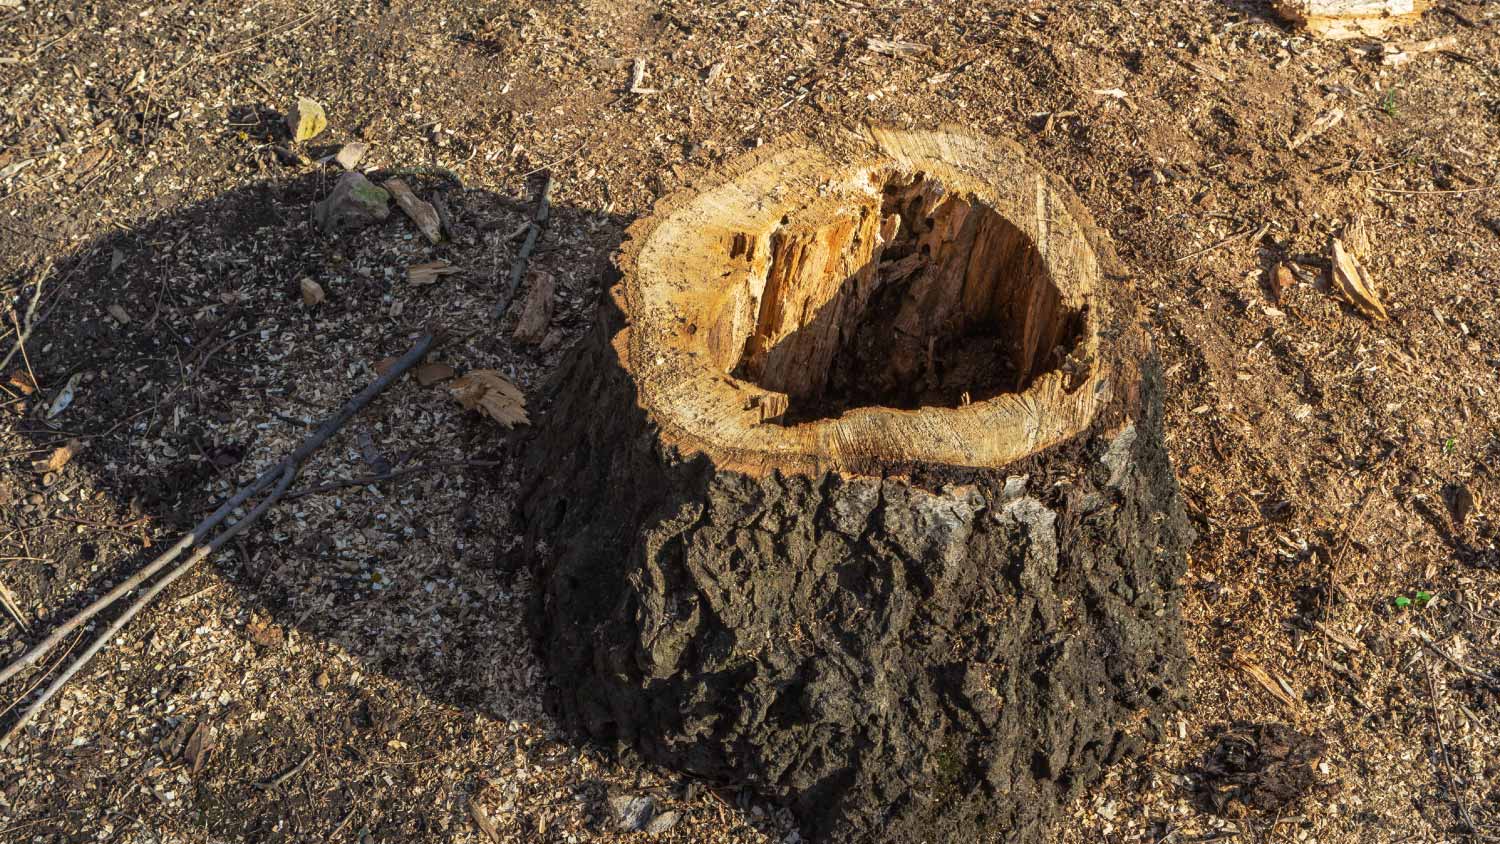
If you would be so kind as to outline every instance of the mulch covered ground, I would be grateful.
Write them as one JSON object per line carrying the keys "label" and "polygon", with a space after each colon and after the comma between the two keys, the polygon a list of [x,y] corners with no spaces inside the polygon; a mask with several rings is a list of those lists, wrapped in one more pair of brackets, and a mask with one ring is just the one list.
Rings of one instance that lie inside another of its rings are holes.
{"label": "mulch covered ground", "polygon": [[[871,120],[912,126],[951,123],[1010,138],[1068,181],[1117,244],[1167,369],[1169,441],[1198,535],[1188,573],[1193,708],[1144,735],[1151,750],[1072,803],[1057,842],[1500,840],[1500,206],[1500,7],[1452,0],[1390,37],[1394,45],[1452,36],[1444,47],[1392,62],[1374,41],[1313,42],[1253,2],[598,2],[6,2],[0,21],[0,355],[31,313],[37,328],[0,377],[0,582],[12,608],[0,611],[0,653],[12,655],[144,561],[299,440],[431,324],[449,332],[433,359],[461,371],[496,369],[533,397],[590,321],[605,261],[631,219],[727,158],[791,131],[814,135]],[[755,795],[644,766],[626,749],[565,742],[541,707],[545,687],[523,622],[533,583],[514,568],[505,428],[453,401],[447,385],[406,378],[349,425],[303,469],[300,488],[410,467],[441,468],[297,498],[167,592],[0,754],[0,841],[797,841],[791,817]],[[370,145],[360,168],[403,179],[450,210],[453,236],[432,246],[405,215],[337,237],[308,222],[341,170],[324,159],[352,140]],[[545,168],[556,176],[554,217],[531,262],[556,283],[556,307],[540,338],[514,339],[519,307],[493,318]],[[1328,241],[1340,234],[1375,280],[1390,320],[1376,322],[1330,290]],[[301,95],[324,104],[329,128],[295,144],[283,119]],[[407,268],[438,259],[460,270],[418,287]],[[73,439],[84,447],[64,466],[39,473],[33,465]],[[39,673],[8,684],[0,705],[23,704]],[[655,831],[622,831],[621,815],[656,820]],[[645,60],[642,94],[629,92],[634,59]],[[304,279],[326,295],[305,305]],[[48,418],[69,383],[72,403]]]}

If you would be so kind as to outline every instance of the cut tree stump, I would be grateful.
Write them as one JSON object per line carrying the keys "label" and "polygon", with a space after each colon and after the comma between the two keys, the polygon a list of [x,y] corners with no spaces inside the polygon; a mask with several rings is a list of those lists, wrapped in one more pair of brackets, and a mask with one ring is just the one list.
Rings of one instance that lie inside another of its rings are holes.
{"label": "cut tree stump", "polygon": [[1012,145],[959,132],[870,129],[821,141],[782,141],[737,160],[714,178],[665,200],[630,229],[595,328],[560,369],[543,422],[525,445],[521,517],[540,582],[536,626],[560,723],[589,737],[633,743],[650,760],[717,781],[745,784],[786,801],[813,841],[1035,841],[1061,802],[1098,780],[1104,765],[1135,750],[1183,696],[1178,601],[1188,530],[1162,438],[1161,379],[1126,278],[1079,203]]}

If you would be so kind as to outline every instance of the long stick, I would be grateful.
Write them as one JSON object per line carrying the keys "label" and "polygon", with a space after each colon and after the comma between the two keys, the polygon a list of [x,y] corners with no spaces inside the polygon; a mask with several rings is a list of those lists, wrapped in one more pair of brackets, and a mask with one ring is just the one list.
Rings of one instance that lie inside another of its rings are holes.
{"label": "long stick", "polygon": [[366,405],[424,356],[435,340],[435,334],[428,332],[418,339],[417,343],[383,374],[347,403],[336,415],[325,422],[290,455],[269,468],[251,483],[244,487],[149,565],[61,625],[43,641],[0,671],[0,683],[5,682],[27,666],[35,663],[64,639],[72,631],[132,591],[179,556],[182,552],[199,543],[230,513],[277,478],[288,465],[297,466]]}
{"label": "long stick", "polygon": [[218,535],[208,544],[200,547],[187,559],[149,588],[78,656],[19,717],[15,723],[0,741],[0,750],[6,749],[13,737],[30,722],[47,702],[102,649],[142,610],[164,589],[187,572],[198,562],[214,553],[229,540],[254,524],[289,488],[296,473],[296,465],[283,465],[281,479],[274,490],[242,519]]}
{"label": "long stick", "polygon": [[522,279],[528,266],[530,257],[542,230],[550,216],[550,198],[553,187],[553,175],[549,172],[546,177],[538,199],[533,218],[528,228],[526,238],[513,264],[507,290],[502,296],[494,312],[497,318],[503,316],[516,296]]}

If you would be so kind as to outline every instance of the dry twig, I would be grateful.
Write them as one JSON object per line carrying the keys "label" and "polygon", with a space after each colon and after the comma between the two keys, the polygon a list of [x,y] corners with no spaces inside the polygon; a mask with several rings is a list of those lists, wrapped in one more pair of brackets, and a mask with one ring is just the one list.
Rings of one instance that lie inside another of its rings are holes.
{"label": "dry twig", "polygon": [[495,310],[496,318],[503,317],[518,292],[521,280],[525,274],[531,254],[542,231],[549,219],[551,195],[554,183],[552,174],[548,173],[538,197],[536,209],[527,230],[526,238],[512,266],[508,288],[503,294]]}
{"label": "dry twig", "polygon": [[[139,586],[191,547],[198,546],[190,556],[149,588],[55,680],[23,714],[0,741],[0,749],[4,748],[15,734],[31,720],[42,706],[164,588],[187,572],[198,562],[214,553],[229,540],[255,523],[289,488],[301,464],[387,387],[423,358],[436,339],[435,333],[429,332],[422,335],[412,348],[341,408],[339,412],[325,421],[290,454],[245,486],[157,559],[61,625],[46,639],[0,671],[0,682],[7,680],[27,666],[39,660],[71,632]],[[198,544],[234,510],[278,479],[275,489],[248,514],[205,545]]]}

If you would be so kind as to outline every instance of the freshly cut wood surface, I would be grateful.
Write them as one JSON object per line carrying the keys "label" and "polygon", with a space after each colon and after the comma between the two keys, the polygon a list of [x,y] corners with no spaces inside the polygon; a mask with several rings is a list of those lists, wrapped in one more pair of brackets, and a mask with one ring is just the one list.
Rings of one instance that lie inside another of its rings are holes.
{"label": "freshly cut wood surface", "polygon": [[[956,132],[871,129],[832,149],[781,142],[739,161],[715,186],[663,201],[657,213],[635,225],[617,261],[622,276],[617,305],[635,318],[613,343],[621,365],[639,383],[640,399],[674,445],[750,472],[866,469],[895,459],[973,467],[1001,466],[1060,441],[1085,427],[1108,392],[1108,365],[1097,356],[1099,262],[1086,216],[1057,192],[1049,179],[1012,147]],[[879,387],[850,384],[863,376],[886,382],[901,400],[883,401]],[[956,380],[967,367],[977,379],[972,390]]]}
{"label": "freshly cut wood surface", "polygon": [[1335,39],[1366,37],[1380,37],[1395,26],[1415,20],[1433,4],[1428,0],[1275,0],[1275,7],[1279,14],[1320,37]]}

